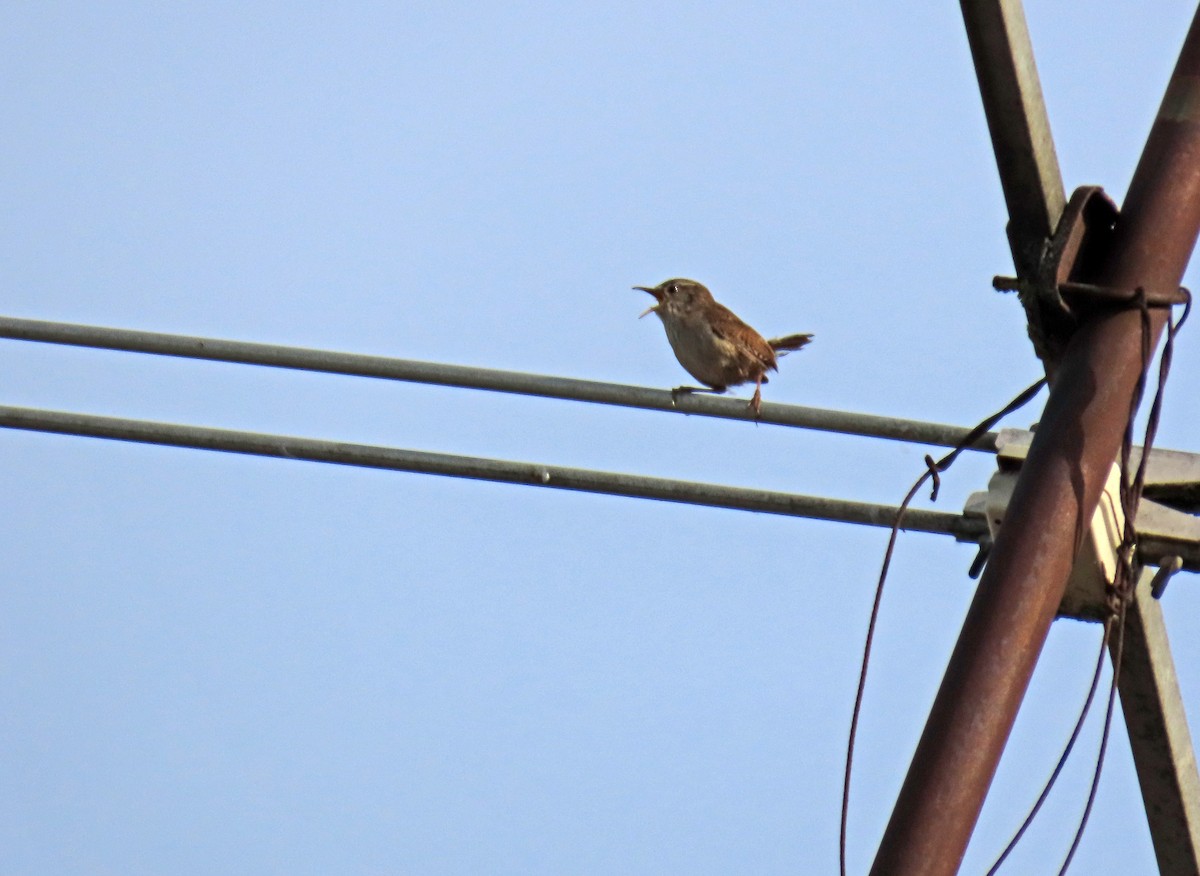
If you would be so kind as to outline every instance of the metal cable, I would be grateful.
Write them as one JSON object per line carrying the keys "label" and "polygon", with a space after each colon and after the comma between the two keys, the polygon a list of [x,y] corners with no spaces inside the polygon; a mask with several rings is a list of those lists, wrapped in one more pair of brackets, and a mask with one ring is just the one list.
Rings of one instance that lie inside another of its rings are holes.
{"label": "metal cable", "polygon": [[[587,492],[884,527],[892,527],[898,510],[894,506],[670,479],[324,440],[14,407],[0,406],[0,427],[153,444],[474,479]],[[921,510],[908,512],[906,530],[954,535],[961,540],[976,540],[986,533],[986,521],[951,513]]]}
{"label": "metal cable", "polygon": [[839,843],[839,862],[841,876],[847,875],[847,844],[849,801],[854,749],[861,712],[869,663],[883,592],[899,532],[910,511],[908,507],[925,481],[932,479],[931,500],[936,500],[940,485],[940,473],[947,470],[976,435],[982,434],[1006,416],[1029,402],[1046,384],[1044,377],[1025,389],[1002,409],[988,417],[967,433],[961,446],[957,446],[936,463],[929,455],[925,456],[926,470],[914,483],[902,501],[894,521],[882,563],[869,619],[847,743],[841,811]]}
{"label": "metal cable", "polygon": [[[0,338],[281,368],[519,394],[736,420],[755,420],[743,400],[695,394],[675,394],[667,390],[544,375],[294,347],[34,320],[0,316]],[[956,426],[811,407],[765,402],[757,419],[761,423],[949,447],[958,446],[970,430]],[[989,432],[974,439],[969,448],[994,453],[996,435]]]}
{"label": "metal cable", "polygon": [[1157,387],[1146,422],[1141,459],[1132,478],[1130,474],[1135,418],[1143,396],[1153,353],[1149,306],[1145,289],[1137,288],[1134,303],[1140,310],[1142,364],[1131,401],[1126,427],[1120,451],[1120,498],[1124,520],[1122,539],[1117,548],[1117,566],[1114,581],[1108,589],[1108,612],[1104,632],[1104,643],[1108,642],[1114,625],[1116,629],[1114,664],[1100,745],[1088,797],[1071,845],[1060,869],[1059,876],[1065,876],[1080,843],[1094,805],[1109,739],[1121,668],[1127,607],[1134,597],[1136,582],[1135,558],[1137,535],[1134,524],[1143,491],[1147,462],[1158,430],[1166,382],[1170,371],[1176,334],[1190,315],[1192,299],[1185,289],[1184,309],[1177,321],[1169,312],[1165,323],[1166,337],[1159,361]]}

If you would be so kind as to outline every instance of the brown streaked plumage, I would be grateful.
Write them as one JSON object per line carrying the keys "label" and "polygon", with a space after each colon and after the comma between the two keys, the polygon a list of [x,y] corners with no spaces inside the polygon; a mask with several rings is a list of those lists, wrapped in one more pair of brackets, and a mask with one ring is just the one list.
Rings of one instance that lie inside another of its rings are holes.
{"label": "brown streaked plumage", "polygon": [[[767,371],[777,370],[777,358],[791,351],[800,349],[811,341],[812,334],[798,334],[767,340],[728,309],[716,301],[705,285],[693,280],[675,277],[654,287],[632,287],[653,295],[657,302],[640,315],[655,312],[663,323],[668,339],[679,362],[692,376],[714,392],[720,393],[731,387],[754,381],[756,389],[749,408],[758,416],[761,404],[761,385],[768,382]],[[676,392],[704,391],[697,387],[677,387]]]}

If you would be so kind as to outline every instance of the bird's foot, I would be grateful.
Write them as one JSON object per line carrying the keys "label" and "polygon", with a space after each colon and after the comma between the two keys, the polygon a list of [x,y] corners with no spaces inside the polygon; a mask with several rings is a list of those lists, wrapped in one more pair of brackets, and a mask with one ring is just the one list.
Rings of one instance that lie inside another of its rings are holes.
{"label": "bird's foot", "polygon": [[761,416],[761,386],[756,385],[756,390],[751,400],[748,405],[748,409],[752,412],[756,421],[760,420]]}

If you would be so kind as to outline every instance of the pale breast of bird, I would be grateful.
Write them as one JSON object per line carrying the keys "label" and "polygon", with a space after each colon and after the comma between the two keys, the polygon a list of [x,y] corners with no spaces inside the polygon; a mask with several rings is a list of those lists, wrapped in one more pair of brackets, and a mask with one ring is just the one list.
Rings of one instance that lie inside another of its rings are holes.
{"label": "pale breast of bird", "polygon": [[711,387],[723,387],[732,384],[738,379],[745,380],[743,364],[737,347],[727,339],[717,336],[704,319],[667,319],[663,323],[669,342],[679,362],[693,377]]}

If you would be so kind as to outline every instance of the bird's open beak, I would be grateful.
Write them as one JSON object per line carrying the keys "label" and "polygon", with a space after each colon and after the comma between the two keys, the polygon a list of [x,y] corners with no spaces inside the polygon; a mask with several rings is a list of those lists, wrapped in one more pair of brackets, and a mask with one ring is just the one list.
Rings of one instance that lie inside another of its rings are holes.
{"label": "bird's open beak", "polygon": [[639,319],[652,312],[657,312],[659,304],[661,304],[663,295],[662,291],[658,288],[634,286],[633,289],[647,292],[655,297],[656,303],[648,308],[639,315]]}

